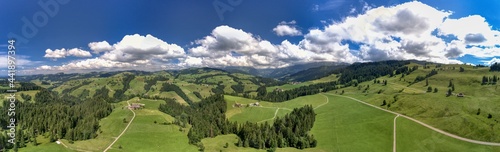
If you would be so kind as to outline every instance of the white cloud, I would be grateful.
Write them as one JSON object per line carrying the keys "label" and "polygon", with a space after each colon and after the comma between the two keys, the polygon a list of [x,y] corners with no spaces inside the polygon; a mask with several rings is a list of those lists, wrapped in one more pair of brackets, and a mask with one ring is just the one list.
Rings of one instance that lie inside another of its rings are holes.
{"label": "white cloud", "polygon": [[293,21],[286,23],[288,22],[282,22],[274,28],[273,29],[274,32],[279,36],[297,36],[302,35],[302,32],[299,30],[297,28],[295,24],[296,24],[296,21],[294,19]]}
{"label": "white cloud", "polygon": [[64,48],[60,49],[56,49],[54,50],[48,49],[44,52],[47,53],[43,56],[46,58],[58,59],[59,58],[64,58],[68,56],[83,57],[92,57],[92,55],[87,51],[81,49],[75,48],[68,50],[67,50]]}
{"label": "white cloud", "polygon": [[99,42],[92,42],[88,44],[88,46],[92,51],[93,49],[93,52],[97,54],[101,52],[105,52],[108,51],[113,50],[113,47],[106,41],[103,41]]}
{"label": "white cloud", "polygon": [[138,66],[130,63],[112,61],[98,58],[94,58],[92,59],[88,59],[79,61],[75,61],[70,63],[59,66],[50,66],[44,65],[37,68],[35,69],[40,70],[48,70],[61,71],[82,70],[100,70],[104,69],[121,68],[127,68],[136,66]]}
{"label": "white cloud", "polygon": [[500,63],[500,58],[492,58],[492,59],[488,61],[489,60],[483,60],[482,62],[486,64],[487,65],[491,65],[495,63]]}
{"label": "white cloud", "polygon": [[[89,46],[95,53],[104,52],[101,56],[91,59],[71,61],[69,63],[58,66],[50,66],[46,65],[38,67],[36,70],[51,70],[56,72],[60,71],[65,72],[83,71],[104,70],[126,70],[130,69],[141,70],[162,70],[165,65],[163,64],[169,64],[170,60],[175,59],[184,58],[185,54],[184,49],[175,44],[169,44],[151,35],[142,36],[137,34],[133,35],[127,35],[119,42],[111,46],[106,41],[89,43]],[[79,49],[73,49],[66,51],[65,49],[53,50],[48,49],[45,56],[49,58],[62,58],[66,56],[91,56],[90,52],[84,52]]]}
{"label": "white cloud", "polygon": [[113,49],[109,51],[104,53],[101,58],[113,61],[126,62],[143,62],[147,60],[170,61],[168,60],[173,59],[185,57],[185,53],[183,48],[175,44],[169,44],[151,35],[142,36],[137,34],[132,35],[127,35],[119,42],[113,45]]}
{"label": "white cloud", "polygon": [[231,27],[227,26],[220,26],[215,28],[210,36],[206,36],[204,39],[196,40],[195,44],[199,46],[189,49],[190,56],[199,57],[203,57],[208,56],[216,58],[217,57],[222,57],[232,52],[235,52],[240,54],[249,55],[255,54],[262,55],[270,55],[276,52],[275,48],[273,46],[269,41],[263,40],[259,38],[254,37],[251,33],[247,33],[240,29],[235,29]]}

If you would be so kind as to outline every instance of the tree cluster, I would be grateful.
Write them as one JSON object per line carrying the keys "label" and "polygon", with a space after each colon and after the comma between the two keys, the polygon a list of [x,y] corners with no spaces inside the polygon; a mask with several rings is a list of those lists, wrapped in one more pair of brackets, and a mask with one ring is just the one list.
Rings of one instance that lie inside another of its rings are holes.
{"label": "tree cluster", "polygon": [[500,77],[497,77],[495,74],[493,77],[489,77],[485,76],[482,77],[482,85],[489,85],[487,84],[495,85],[497,82],[498,81],[500,80]]}
{"label": "tree cluster", "polygon": [[236,134],[239,138],[238,146],[251,147],[261,149],[277,147],[291,147],[302,148],[315,147],[317,143],[313,136],[308,133],[315,121],[315,115],[312,106],[306,106],[302,108],[294,109],[293,111],[282,118],[277,118],[272,126],[266,123],[260,124],[247,122],[239,125],[235,122],[229,122],[225,116],[227,106],[223,94],[217,94],[206,98],[201,101],[190,106],[185,106],[166,98],[166,103],[160,105],[159,110],[177,118],[179,123],[186,122],[192,126],[188,133],[189,143],[197,145],[201,148],[200,142],[202,138],[213,137],[225,134]]}
{"label": "tree cluster", "polygon": [[240,138],[237,144],[237,146],[258,148],[256,149],[274,148],[278,147],[280,148],[289,147],[293,147],[301,149],[313,147],[316,147],[317,143],[316,139],[314,139],[314,136],[308,133],[313,126],[315,119],[315,114],[312,106],[309,105],[301,108],[295,108],[291,113],[286,115],[282,118],[276,118],[273,124],[271,126],[266,122],[262,124],[253,123],[247,122],[239,126],[237,134]]}
{"label": "tree cluster", "polygon": [[329,82],[314,84],[293,89],[284,91],[279,91],[267,92],[266,88],[264,87],[259,87],[257,90],[257,96],[254,98],[258,100],[263,100],[273,102],[281,102],[290,100],[299,97],[303,96],[316,94],[322,92],[326,92],[332,90],[337,89],[337,81],[331,81],[333,82]]}
{"label": "tree cluster", "polygon": [[404,69],[403,67],[411,62],[408,61],[383,61],[379,62],[361,63],[356,63],[341,69],[337,71],[342,74],[338,81],[342,84],[346,84],[354,80],[358,80],[356,81],[361,82],[372,80],[379,77],[388,75],[392,77],[394,75],[394,71],[400,69]]}
{"label": "tree cluster", "polygon": [[438,74],[437,70],[433,69],[431,72],[424,76],[417,76],[414,81],[413,83],[415,83],[425,80],[430,77],[435,75]]}
{"label": "tree cluster", "polygon": [[496,63],[492,64],[490,67],[490,71],[500,71],[500,64]]}
{"label": "tree cluster", "polygon": [[[112,106],[100,97],[95,97],[91,99],[87,99],[82,101],[77,98],[60,98],[57,93],[42,88],[35,96],[36,102],[18,102],[16,106],[16,113],[15,117],[17,121],[16,142],[19,148],[26,146],[27,143],[32,142],[36,144],[36,136],[42,135],[54,142],[58,139],[66,139],[70,141],[91,139],[97,136],[99,128],[99,120],[109,115],[112,111]],[[0,125],[5,128],[8,124],[10,118],[7,114],[10,102],[4,100],[3,106],[0,110]],[[5,144],[6,140],[2,140],[0,143],[0,147],[14,148],[9,144]],[[3,133],[0,138],[6,139]]]}

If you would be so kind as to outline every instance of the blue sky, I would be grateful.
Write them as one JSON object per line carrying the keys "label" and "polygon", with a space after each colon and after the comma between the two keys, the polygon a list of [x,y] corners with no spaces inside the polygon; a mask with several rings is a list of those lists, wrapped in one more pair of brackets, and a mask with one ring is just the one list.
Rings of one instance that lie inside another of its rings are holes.
{"label": "blue sky", "polygon": [[154,1],[147,2],[126,0],[120,1],[89,1],[55,0],[24,1],[0,1],[0,44],[1,68],[6,68],[6,46],[8,38],[17,37],[17,54],[18,64],[24,74],[64,72],[80,72],[110,70],[143,69],[154,70],[209,66],[213,67],[234,66],[250,66],[260,68],[273,68],[287,66],[299,63],[325,61],[350,63],[394,59],[414,59],[445,63],[461,63],[484,64],[500,60],[500,11],[494,6],[500,6],[500,1],[474,1],[460,0],[451,2],[444,0],[421,1],[375,0],[275,0],[271,1],[255,0],[219,0],[197,1],[192,0]]}

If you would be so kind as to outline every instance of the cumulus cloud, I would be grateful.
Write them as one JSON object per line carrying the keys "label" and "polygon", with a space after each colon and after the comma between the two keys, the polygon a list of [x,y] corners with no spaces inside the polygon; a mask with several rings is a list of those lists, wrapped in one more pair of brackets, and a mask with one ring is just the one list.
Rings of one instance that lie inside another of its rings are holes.
{"label": "cumulus cloud", "polygon": [[113,50],[113,47],[106,41],[102,41],[100,42],[92,42],[88,44],[88,47],[92,50],[94,51],[92,52],[97,54],[101,52],[105,52],[108,51]]}
{"label": "cumulus cloud", "polygon": [[[163,64],[169,64],[173,60],[185,57],[185,53],[183,48],[175,44],[169,44],[151,35],[142,36],[137,34],[133,35],[126,35],[121,41],[111,45],[107,41],[89,43],[89,46],[94,53],[105,52],[101,56],[91,59],[71,61],[69,63],[58,66],[50,66],[46,65],[36,68],[36,70],[47,70],[69,72],[77,71],[108,70],[125,70],[129,69],[144,70],[161,70],[166,66]],[[78,49],[64,50],[66,49],[52,50],[48,49],[45,56],[48,58],[62,58],[66,56],[92,56],[88,51],[84,51]]]}
{"label": "cumulus cloud", "polygon": [[276,35],[281,36],[297,36],[302,35],[302,32],[299,30],[297,28],[295,24],[296,24],[296,21],[292,20],[294,21],[288,22],[282,22],[274,28],[273,29]]}
{"label": "cumulus cloud", "polygon": [[145,62],[149,60],[156,60],[167,61],[171,59],[180,58],[186,56],[183,48],[175,44],[169,44],[151,35],[142,36],[137,34],[125,36],[121,41],[113,45],[112,50],[105,53],[101,56],[101,58],[113,61],[126,62]]}
{"label": "cumulus cloud", "polygon": [[136,65],[129,63],[119,62],[102,59],[98,58],[93,58],[95,59],[89,59],[73,62],[59,66],[52,66],[44,65],[37,68],[37,70],[52,70],[59,71],[78,70],[92,70],[103,69],[120,68],[124,68],[136,66]]}
{"label": "cumulus cloud", "polygon": [[248,33],[240,29],[236,29],[225,25],[217,27],[213,30],[211,35],[199,40],[196,40],[195,44],[199,46],[189,49],[190,55],[196,57],[206,56],[215,57],[222,57],[229,53],[233,51],[240,54],[249,55],[256,54],[264,56],[272,54],[276,52],[274,46],[268,41],[255,37],[250,33]]}
{"label": "cumulus cloud", "polygon": [[495,63],[500,63],[500,58],[495,58],[497,57],[493,58],[490,60],[483,60],[482,62],[486,64],[487,65],[491,65]]}
{"label": "cumulus cloud", "polygon": [[[285,40],[273,43],[251,33],[225,25],[216,27],[204,37],[193,41],[190,47],[184,49],[176,44],[171,44],[151,35],[127,35],[121,41],[111,45],[106,41],[88,43],[89,48],[96,54],[103,54],[96,58],[92,59],[74,61],[60,66],[40,66],[39,70],[67,70],[78,69],[82,70],[101,69],[154,69],[196,67],[252,66],[258,68],[271,68],[282,67],[300,63],[324,61],[352,63],[370,61],[415,59],[441,63],[462,63],[457,58],[468,54],[476,57],[485,58],[500,56],[500,32],[492,28],[482,16],[474,15],[455,19],[450,17],[452,12],[437,9],[417,1],[413,1],[405,3],[386,7],[371,7],[366,3],[361,14],[349,16],[339,21],[327,23],[322,27],[310,29],[303,33],[297,28],[295,21],[281,23],[273,29],[274,33],[280,36],[294,36],[303,35],[303,39],[295,43]],[[50,50],[46,55],[55,58],[61,58],[70,54],[76,56],[86,56],[75,51]],[[452,40],[444,38],[449,36],[456,38]]]}
{"label": "cumulus cloud", "polygon": [[64,48],[60,49],[58,49],[52,50],[53,49],[48,49],[44,52],[47,53],[43,56],[46,58],[58,59],[59,58],[64,58],[68,56],[83,57],[92,57],[92,55],[87,51],[81,49],[75,48],[68,50],[67,50]]}

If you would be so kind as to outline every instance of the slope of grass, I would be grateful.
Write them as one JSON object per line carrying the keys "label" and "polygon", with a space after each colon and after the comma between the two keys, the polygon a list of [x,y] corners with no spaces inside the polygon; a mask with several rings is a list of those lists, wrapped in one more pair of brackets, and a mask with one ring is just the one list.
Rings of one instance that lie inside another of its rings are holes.
{"label": "slope of grass", "polygon": [[461,152],[459,151],[468,152],[475,152],[496,151],[500,151],[500,147],[485,146],[461,141],[441,134],[434,131],[428,129],[414,122],[404,118],[400,117],[397,120],[397,150],[400,151],[448,151]]}
{"label": "slope of grass", "polygon": [[[475,69],[470,66],[458,65],[444,65],[437,75],[430,77],[428,83],[433,89],[438,87],[438,92],[424,93],[427,88],[425,80],[411,85],[403,79],[400,80],[401,74],[391,78],[387,77],[378,78],[381,80],[388,80],[388,85],[376,84],[372,81],[360,83],[361,91],[356,87],[352,87],[344,88],[346,95],[361,99],[379,107],[385,99],[388,104],[383,107],[415,118],[433,126],[454,134],[477,140],[485,141],[500,142],[500,102],[500,96],[498,96],[498,85],[481,85],[481,79],[483,75],[489,76],[500,75],[500,73],[490,72],[486,69],[482,68]],[[466,97],[457,97],[454,95],[447,97],[446,94],[450,80],[452,81],[455,87],[454,94],[460,93],[464,93]],[[416,77],[418,75],[424,75],[434,69],[434,65],[429,69],[420,69],[409,75],[404,78]],[[459,67],[464,67],[466,72],[459,72]],[[370,86],[367,92],[363,93],[363,91],[369,84]],[[378,90],[383,90],[382,94],[377,94]],[[491,114],[492,118],[487,117]],[[401,89],[405,89],[400,93]]]}
{"label": "slope of grass", "polygon": [[142,103],[146,105],[144,109],[136,110],[136,117],[127,131],[123,135],[112,147],[109,151],[125,151],[138,152],[145,151],[143,152],[158,151],[196,151],[198,147],[188,144],[187,131],[183,132],[179,131],[179,126],[173,125],[164,125],[159,123],[166,122],[172,122],[174,118],[157,110],[159,105],[165,102],[160,100],[156,101],[152,100],[142,100],[137,103]]}
{"label": "slope of grass", "polygon": [[130,120],[133,115],[127,108],[123,108],[127,105],[126,101],[123,101],[114,105],[114,110],[108,117],[104,118],[100,121],[100,129],[103,133],[99,133],[95,139],[80,141],[75,141],[74,144],[70,144],[67,140],[62,140],[65,144],[74,149],[79,149],[91,151],[101,151],[105,149],[114,139],[117,136],[121,133],[126,126],[126,123],[123,122],[123,119]]}

